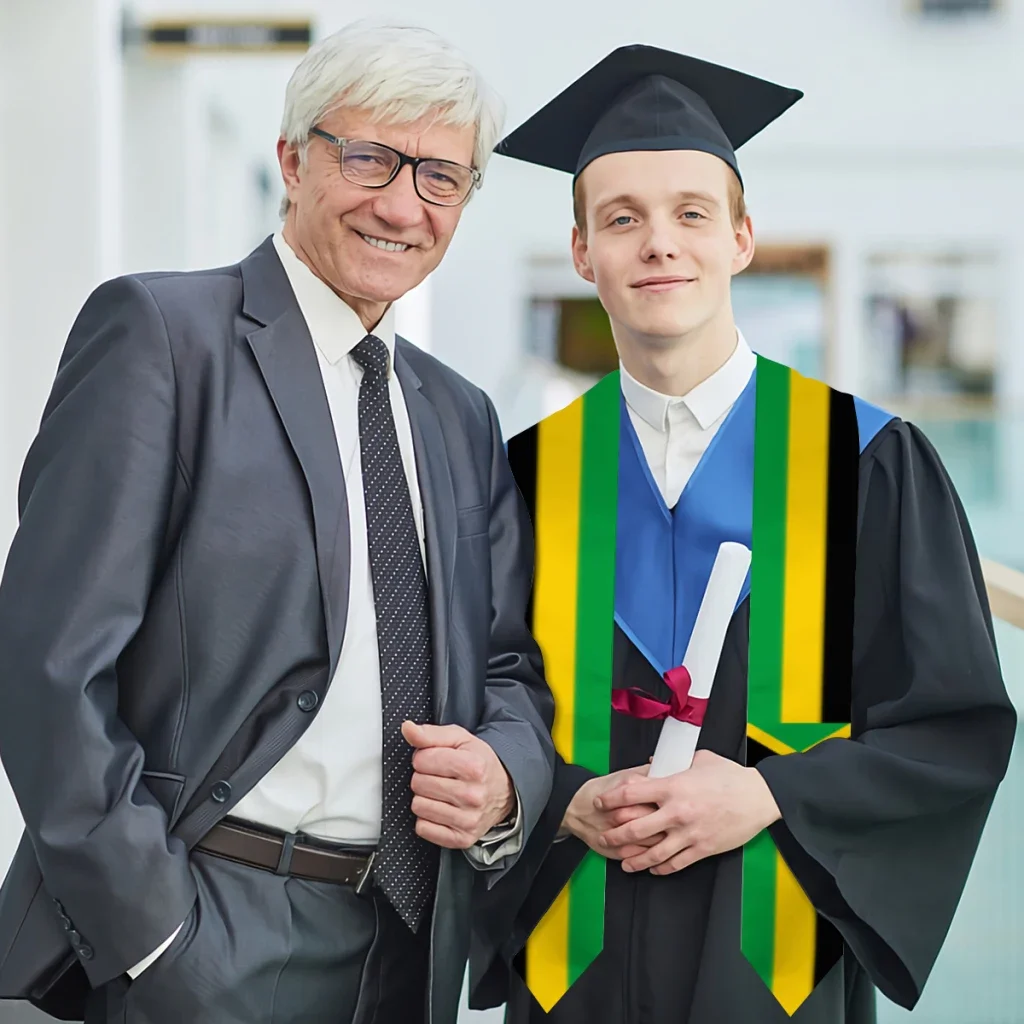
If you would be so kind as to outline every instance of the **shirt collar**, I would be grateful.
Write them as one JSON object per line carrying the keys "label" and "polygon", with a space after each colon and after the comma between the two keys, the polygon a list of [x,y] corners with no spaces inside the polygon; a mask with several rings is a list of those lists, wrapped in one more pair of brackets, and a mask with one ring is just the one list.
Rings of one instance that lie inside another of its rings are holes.
{"label": "shirt collar", "polygon": [[748,383],[756,363],[756,357],[747,344],[741,332],[737,328],[737,344],[732,354],[722,367],[682,397],[668,396],[649,388],[632,377],[620,362],[621,388],[628,406],[653,428],[661,432],[667,432],[670,408],[684,405],[704,431],[724,415],[739,397]]}
{"label": "shirt collar", "polygon": [[[273,237],[273,242],[315,345],[329,363],[336,364],[368,335],[357,313],[307,266],[296,254],[279,230]],[[385,343],[393,367],[395,346],[394,308],[391,303],[372,333]]]}

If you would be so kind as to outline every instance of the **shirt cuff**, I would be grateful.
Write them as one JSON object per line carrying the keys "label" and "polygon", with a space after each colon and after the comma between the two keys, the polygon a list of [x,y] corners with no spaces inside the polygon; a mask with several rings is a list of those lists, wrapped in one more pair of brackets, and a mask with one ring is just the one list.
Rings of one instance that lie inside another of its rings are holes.
{"label": "shirt cuff", "polygon": [[510,826],[503,828],[493,827],[472,847],[465,851],[468,858],[478,867],[493,867],[500,863],[504,858],[518,854],[523,847],[523,821],[521,803],[517,788],[514,793],[515,805],[513,820]]}
{"label": "shirt cuff", "polygon": [[133,980],[143,973],[146,969],[154,963],[158,958],[170,945],[184,926],[184,921],[159,947],[143,960],[127,971],[129,977]]}

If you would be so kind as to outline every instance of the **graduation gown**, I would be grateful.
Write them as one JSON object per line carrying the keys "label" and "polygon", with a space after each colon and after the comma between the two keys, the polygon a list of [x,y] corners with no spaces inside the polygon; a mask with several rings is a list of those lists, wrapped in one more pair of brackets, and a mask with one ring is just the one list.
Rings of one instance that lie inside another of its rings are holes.
{"label": "graduation gown", "polygon": [[[554,842],[568,802],[593,772],[558,758],[552,797],[516,866],[477,900],[470,977],[470,1007],[481,1009],[506,1003],[508,1024],[866,1024],[875,1020],[875,986],[903,1008],[915,1006],[951,923],[996,790],[1008,763],[1017,718],[1002,681],[978,556],[959,498],[931,445],[915,427],[858,402],[863,444],[859,462],[850,739],[830,739],[805,752],[763,757],[757,764],[783,816],[769,831],[787,865],[829,928],[819,930],[819,954],[831,967],[791,1018],[740,951],[741,849],[711,857],[669,876],[624,873],[615,860],[606,860],[604,949],[547,1015],[523,983],[524,944],[588,850],[576,837]],[[706,562],[720,539],[749,543],[749,521],[731,511],[749,499],[750,469],[735,471],[752,448],[751,383],[722,426],[673,510],[665,508],[623,408],[620,472],[625,487],[648,487],[621,544],[648,545],[677,592],[666,597],[673,617],[685,602],[700,602],[691,565]],[[730,624],[697,748],[747,764],[748,589]],[[613,687],[638,687],[665,701],[669,696],[650,646],[668,644],[679,658],[686,642],[631,628],[644,612],[671,630],[658,584],[631,614],[615,616]],[[644,764],[653,753],[662,723],[611,713],[611,771]],[[688,515],[685,541],[671,522]]]}

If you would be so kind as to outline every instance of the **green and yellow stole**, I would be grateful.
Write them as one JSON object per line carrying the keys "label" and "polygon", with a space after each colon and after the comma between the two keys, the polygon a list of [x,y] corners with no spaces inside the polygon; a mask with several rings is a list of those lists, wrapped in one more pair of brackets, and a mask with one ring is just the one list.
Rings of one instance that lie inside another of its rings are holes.
{"label": "green and yellow stole", "polygon": [[[827,738],[849,735],[857,476],[859,468],[858,426],[853,398],[759,356],[756,373],[748,705],[748,764],[764,755],[804,751]],[[542,651],[556,706],[554,741],[563,759],[604,775],[609,769],[619,452],[622,409],[619,375],[613,372],[570,405],[508,441],[509,460],[534,522],[537,560],[530,621]],[[842,947],[832,927],[818,915],[765,831],[744,847],[742,921],[737,939],[745,955],[788,1013],[793,1014],[838,957]],[[549,1011],[603,949],[606,861],[589,850],[526,944],[526,983],[541,1006]]]}

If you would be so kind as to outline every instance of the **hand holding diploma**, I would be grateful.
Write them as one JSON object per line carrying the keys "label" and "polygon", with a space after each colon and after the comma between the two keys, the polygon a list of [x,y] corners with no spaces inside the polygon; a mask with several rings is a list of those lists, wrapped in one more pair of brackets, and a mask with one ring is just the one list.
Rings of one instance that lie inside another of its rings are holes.
{"label": "hand holding diploma", "polygon": [[[670,705],[659,712],[634,695],[629,713],[665,719],[648,776],[631,776],[595,799],[597,810],[612,814],[651,804],[658,809],[601,834],[598,847],[608,857],[621,857],[626,872],[650,869],[655,874],[669,874],[704,858],[741,846],[780,816],[772,794],[758,772],[707,751],[695,752],[704,712],[712,688],[726,634],[750,564],[750,550],[741,544],[728,543],[721,545],[698,613],[682,667],[666,672],[666,681],[674,693]],[[660,840],[650,846],[652,837]]]}
{"label": "hand holding diploma", "polygon": [[[704,749],[695,754],[690,769],[662,778],[632,776],[610,791],[597,797],[595,802],[598,810],[608,813],[638,805],[657,805],[657,810],[602,834],[598,850],[613,859],[617,851],[628,847],[631,855],[623,859],[623,871],[651,870],[654,875],[670,874],[702,859],[740,847],[781,816],[769,788],[756,768],[748,768]],[[634,849],[658,834],[664,834],[659,843],[639,852]]]}
{"label": "hand holding diploma", "polygon": [[615,827],[645,816],[657,810],[656,806],[638,804],[611,811],[599,811],[596,800],[599,796],[616,788],[627,778],[647,776],[649,768],[647,764],[590,779],[577,792],[565,811],[559,836],[572,835],[586,843],[591,849],[610,859],[622,860],[641,853],[648,847],[656,845],[663,837],[659,835],[652,835],[642,843],[613,848],[601,845],[602,836]]}

